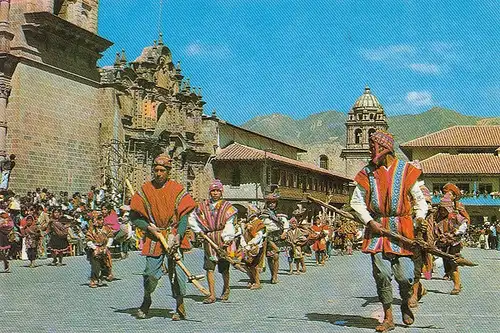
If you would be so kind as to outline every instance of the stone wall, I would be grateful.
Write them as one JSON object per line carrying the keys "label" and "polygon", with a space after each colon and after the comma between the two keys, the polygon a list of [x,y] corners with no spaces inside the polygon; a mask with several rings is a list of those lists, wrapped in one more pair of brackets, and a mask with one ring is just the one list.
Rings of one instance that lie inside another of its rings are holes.
{"label": "stone wall", "polygon": [[39,187],[48,187],[50,191],[87,191],[91,185],[98,184],[100,175],[99,167],[99,138],[100,120],[104,118],[98,104],[99,89],[90,83],[59,75],[44,68],[37,68],[19,62],[12,79],[12,89],[7,110],[8,131],[7,136],[7,150],[17,155],[17,165],[12,173],[11,182],[13,190],[24,192]]}

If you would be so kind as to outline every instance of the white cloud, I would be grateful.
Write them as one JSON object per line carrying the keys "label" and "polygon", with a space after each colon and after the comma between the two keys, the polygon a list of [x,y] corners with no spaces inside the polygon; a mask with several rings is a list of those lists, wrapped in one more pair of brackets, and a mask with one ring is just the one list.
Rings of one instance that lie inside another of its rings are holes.
{"label": "white cloud", "polygon": [[442,71],[441,67],[438,65],[430,63],[412,63],[407,66],[412,70],[423,74],[440,74]]}
{"label": "white cloud", "polygon": [[406,94],[405,100],[407,104],[414,106],[429,106],[433,104],[435,104],[432,97],[432,93],[428,91],[411,91]]}
{"label": "white cloud", "polygon": [[229,48],[224,45],[212,45],[202,44],[199,40],[191,43],[186,46],[185,51],[186,55],[191,56],[217,58],[219,59],[228,57],[231,53]]}
{"label": "white cloud", "polygon": [[455,66],[460,65],[461,59],[458,49],[459,44],[455,43],[439,41],[436,41],[421,45],[403,44],[388,45],[371,48],[360,49],[360,54],[366,61],[382,63],[394,69],[408,69],[416,73],[428,75],[438,75],[448,72]]}
{"label": "white cloud", "polygon": [[186,48],[186,54],[190,56],[199,55],[203,52],[203,50],[202,45],[196,42],[189,44]]}
{"label": "white cloud", "polygon": [[414,46],[406,44],[400,44],[396,45],[382,46],[377,48],[369,49],[362,49],[361,53],[364,58],[371,61],[381,61],[392,60],[399,57],[416,53],[416,49]]}

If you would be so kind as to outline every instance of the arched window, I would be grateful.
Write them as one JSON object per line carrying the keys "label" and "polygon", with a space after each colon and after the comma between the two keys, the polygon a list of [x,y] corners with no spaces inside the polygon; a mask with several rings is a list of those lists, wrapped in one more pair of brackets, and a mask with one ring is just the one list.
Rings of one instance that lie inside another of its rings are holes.
{"label": "arched window", "polygon": [[160,118],[166,109],[166,105],[164,103],[160,103],[157,107],[156,113],[157,115],[157,120],[158,122]]}
{"label": "arched window", "polygon": [[372,137],[370,136],[377,131],[376,130],[375,128],[370,128],[368,132],[368,137]]}
{"label": "arched window", "polygon": [[328,157],[325,155],[321,155],[320,158],[320,168],[327,169],[328,169]]}
{"label": "arched window", "polygon": [[362,141],[362,130],[358,128],[354,131],[355,141],[356,144],[360,144]]}

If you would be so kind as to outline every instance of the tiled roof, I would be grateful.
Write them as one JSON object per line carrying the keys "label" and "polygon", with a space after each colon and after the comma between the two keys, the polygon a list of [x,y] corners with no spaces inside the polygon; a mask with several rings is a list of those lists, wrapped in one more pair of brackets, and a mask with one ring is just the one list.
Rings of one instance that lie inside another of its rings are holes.
{"label": "tiled roof", "polygon": [[216,156],[215,160],[220,161],[264,161],[265,159],[303,169],[322,174],[343,178],[352,182],[352,179],[346,176],[321,168],[313,164],[308,163],[288,158],[280,155],[239,144],[240,143],[234,143],[221,150]]}
{"label": "tiled roof", "polygon": [[491,125],[489,126],[456,126],[444,129],[407,142],[401,145],[401,147],[485,147],[500,147],[500,125]]}
{"label": "tiled roof", "polygon": [[286,145],[299,151],[300,152],[306,152],[308,151],[300,147],[292,145],[292,144],[281,141],[276,139],[248,129],[235,125],[225,121],[222,120],[218,123],[229,126],[248,133],[274,141],[284,145]]}
{"label": "tiled roof", "polygon": [[424,174],[500,174],[500,157],[493,154],[462,154],[454,155],[439,153],[425,160],[421,161],[422,170]]}

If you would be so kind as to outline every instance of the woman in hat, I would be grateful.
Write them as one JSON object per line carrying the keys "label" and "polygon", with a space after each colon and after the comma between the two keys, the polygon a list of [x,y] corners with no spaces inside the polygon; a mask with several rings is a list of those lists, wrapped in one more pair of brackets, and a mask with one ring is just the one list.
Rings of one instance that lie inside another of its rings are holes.
{"label": "woman in hat", "polygon": [[67,239],[68,235],[68,226],[63,223],[63,219],[62,212],[60,208],[55,208],[52,213],[51,219],[49,223],[49,230],[50,238],[48,246],[50,250],[53,260],[51,264],[53,265],[62,266],[62,262],[64,254],[70,253],[70,246]]}

